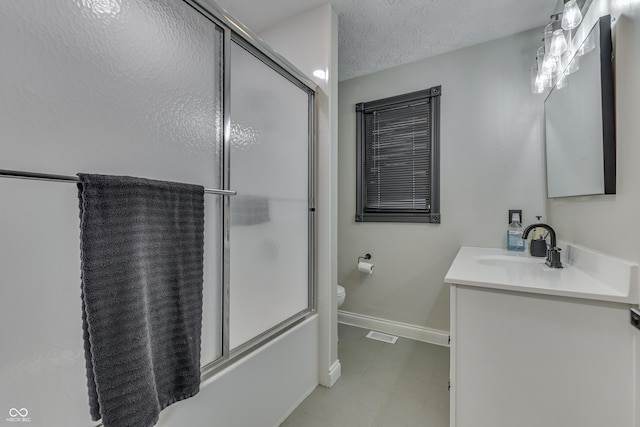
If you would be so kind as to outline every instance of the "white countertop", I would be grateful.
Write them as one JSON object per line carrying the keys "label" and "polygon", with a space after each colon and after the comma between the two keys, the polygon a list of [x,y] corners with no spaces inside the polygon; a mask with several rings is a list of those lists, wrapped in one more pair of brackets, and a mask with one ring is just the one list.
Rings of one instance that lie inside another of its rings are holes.
{"label": "white countertop", "polygon": [[[637,265],[578,247],[570,248],[571,254],[576,257],[575,265],[564,263],[565,268],[559,269],[550,268],[545,265],[545,258],[532,257],[527,253],[510,252],[505,249],[462,247],[453,262],[445,278],[446,283],[494,289],[595,300],[638,304],[638,280]],[[578,268],[582,257],[588,257],[591,266],[590,271]]]}

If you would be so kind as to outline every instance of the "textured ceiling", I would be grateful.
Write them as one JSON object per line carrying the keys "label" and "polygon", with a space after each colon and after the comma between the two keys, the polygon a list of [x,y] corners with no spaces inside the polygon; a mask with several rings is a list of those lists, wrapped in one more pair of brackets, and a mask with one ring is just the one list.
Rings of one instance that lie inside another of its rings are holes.
{"label": "textured ceiling", "polygon": [[[344,80],[502,37],[545,25],[558,0],[330,0],[339,17],[339,81]],[[326,2],[326,0],[214,0],[222,7],[256,33]]]}

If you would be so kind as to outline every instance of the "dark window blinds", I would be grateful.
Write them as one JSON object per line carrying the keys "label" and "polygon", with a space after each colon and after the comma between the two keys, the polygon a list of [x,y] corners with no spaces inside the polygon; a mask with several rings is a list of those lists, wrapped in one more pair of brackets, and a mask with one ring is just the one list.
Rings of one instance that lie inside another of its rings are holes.
{"label": "dark window blinds", "polygon": [[428,202],[429,184],[428,168],[430,152],[429,147],[429,106],[427,101],[388,109],[382,109],[365,115],[365,177],[366,200],[365,205],[366,210],[387,209],[399,210],[410,209],[430,210]]}
{"label": "dark window blinds", "polygon": [[438,184],[439,180],[434,180],[437,170],[437,134],[434,130],[435,119],[439,116],[439,87],[427,90],[357,105],[359,127],[358,162],[358,197],[356,221],[433,222],[439,222],[439,205],[434,206],[434,198],[439,196],[433,186]]}

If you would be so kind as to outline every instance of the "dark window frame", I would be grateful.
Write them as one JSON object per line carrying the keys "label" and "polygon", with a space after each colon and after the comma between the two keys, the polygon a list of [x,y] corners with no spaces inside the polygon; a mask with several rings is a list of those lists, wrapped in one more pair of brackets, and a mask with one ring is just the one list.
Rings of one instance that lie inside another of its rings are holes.
{"label": "dark window frame", "polygon": [[[418,223],[432,223],[437,224],[441,223],[440,202],[440,104],[441,86],[435,86],[428,89],[368,102],[356,103],[357,125],[356,136],[357,140],[356,191],[356,222],[395,222]],[[414,104],[423,101],[429,103],[429,119],[430,141],[428,142],[430,151],[428,168],[429,180],[429,193],[427,197],[428,209],[403,209],[367,208],[366,198],[367,194],[365,171],[365,156],[367,144],[372,144],[371,139],[367,140],[365,128],[366,114],[371,114],[375,111],[386,110]]]}

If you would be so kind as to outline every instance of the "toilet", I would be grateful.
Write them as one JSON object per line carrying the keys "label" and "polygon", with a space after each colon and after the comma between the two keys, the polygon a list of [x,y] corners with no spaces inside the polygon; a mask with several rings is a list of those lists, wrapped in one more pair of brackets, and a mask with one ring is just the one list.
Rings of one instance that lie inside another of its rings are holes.
{"label": "toilet", "polygon": [[340,285],[337,285],[337,305],[339,309],[343,304],[345,300],[346,295],[346,291],[344,287]]}

